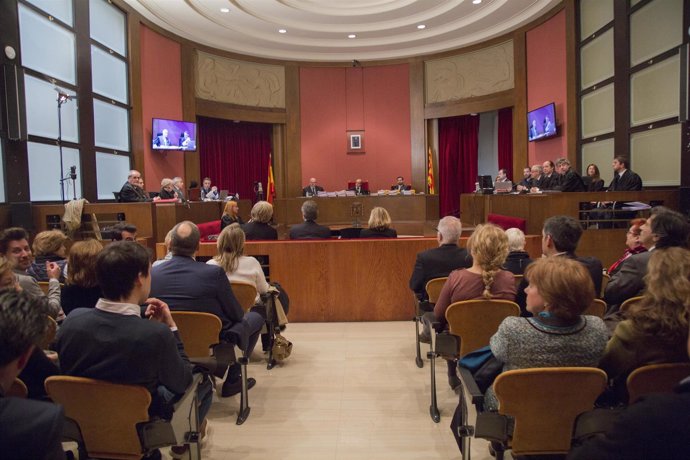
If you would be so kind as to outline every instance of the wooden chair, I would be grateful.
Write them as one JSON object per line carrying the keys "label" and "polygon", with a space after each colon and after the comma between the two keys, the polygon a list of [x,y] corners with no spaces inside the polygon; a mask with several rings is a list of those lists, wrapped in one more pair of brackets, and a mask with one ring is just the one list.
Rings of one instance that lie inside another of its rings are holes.
{"label": "wooden chair", "polygon": [[15,378],[12,384],[5,395],[5,396],[9,397],[26,398],[28,397],[28,389],[22,380],[18,378]]}
{"label": "wooden chair", "polygon": [[49,289],[49,282],[45,281],[38,281],[37,283],[45,295],[48,295]]}
{"label": "wooden chair", "polygon": [[44,335],[39,345],[41,349],[45,350],[49,349],[55,338],[58,326],[57,322],[51,317],[47,315],[46,326],[46,330]]}
{"label": "wooden chair", "polygon": [[604,273],[602,278],[602,282],[600,296],[598,297],[602,298],[604,297],[604,293],[607,286],[611,278],[611,277],[608,273]]}
{"label": "wooden chair", "polygon": [[415,361],[418,368],[423,368],[423,361],[421,355],[421,347],[419,325],[424,314],[429,311],[433,310],[433,306],[436,302],[443,286],[448,278],[446,277],[440,277],[429,280],[426,285],[425,289],[428,296],[428,301],[421,301],[415,296],[415,302],[416,314],[413,320],[415,324],[416,353],[416,357]]}
{"label": "wooden chair", "polygon": [[216,316],[210,313],[187,311],[172,311],[171,314],[176,324],[187,354],[192,362],[208,369],[218,378],[223,378],[228,365],[238,362],[241,364],[241,378],[243,382],[240,407],[237,420],[238,425],[245,422],[251,410],[248,402],[247,379],[247,368],[248,360],[243,357],[238,360],[235,355],[233,343],[219,343],[219,337],[222,326],[221,320]]}
{"label": "wooden chair", "polygon": [[629,396],[628,404],[632,404],[642,397],[652,393],[671,393],[680,380],[690,375],[690,363],[670,363],[646,365],[635,370],[627,377],[627,388]]}
{"label": "wooden chair", "polygon": [[200,459],[196,388],[203,377],[196,373],[193,381],[179,401],[175,404],[172,419],[168,421],[158,419],[150,421],[148,411],[152,396],[146,388],[139,386],[118,384],[80,377],[60,376],[52,376],[46,379],[45,387],[52,400],[64,406],[68,428],[62,436],[69,440],[78,442],[81,448],[85,450],[89,457],[138,460],[145,454],[161,447],[188,443],[190,447],[189,452],[192,459]]}
{"label": "wooden chair", "polygon": [[518,289],[521,283],[524,278],[524,275],[520,274],[514,274],[514,278],[515,284],[516,289]]}
{"label": "wooden chair", "polygon": [[[470,352],[488,345],[491,337],[495,334],[502,321],[508,316],[520,316],[520,308],[515,302],[504,300],[469,300],[456,302],[450,305],[446,311],[445,316],[449,326],[449,331],[455,340],[454,358],[460,358]],[[435,358],[441,354],[436,344],[438,336],[432,335],[432,350],[429,354],[430,361],[431,391],[430,415],[433,421],[437,423],[441,420],[437,404],[435,369]]]}
{"label": "wooden chair", "polygon": [[634,304],[638,302],[642,299],[642,296],[637,296],[628,299],[622,303],[619,309],[620,312],[625,312]]}
{"label": "wooden chair", "polygon": [[589,315],[596,316],[600,318],[603,318],[607,308],[606,304],[603,300],[599,299],[594,299],[593,301],[581,315]]}
{"label": "wooden chair", "polygon": [[255,305],[255,300],[257,295],[257,291],[255,286],[249,283],[232,281],[234,282],[230,282],[233,293],[241,306],[246,313]]}

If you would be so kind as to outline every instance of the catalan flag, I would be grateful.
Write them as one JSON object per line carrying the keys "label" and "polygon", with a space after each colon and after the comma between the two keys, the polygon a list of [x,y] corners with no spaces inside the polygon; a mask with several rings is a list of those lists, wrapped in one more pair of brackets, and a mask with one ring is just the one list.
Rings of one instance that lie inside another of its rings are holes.
{"label": "catalan flag", "polygon": [[434,180],[433,163],[433,156],[431,146],[428,149],[428,171],[427,178],[428,194],[435,194]]}
{"label": "catalan flag", "polygon": [[272,164],[272,155],[273,154],[269,153],[269,159],[268,176],[266,192],[266,199],[269,203],[273,203],[275,196],[275,185]]}

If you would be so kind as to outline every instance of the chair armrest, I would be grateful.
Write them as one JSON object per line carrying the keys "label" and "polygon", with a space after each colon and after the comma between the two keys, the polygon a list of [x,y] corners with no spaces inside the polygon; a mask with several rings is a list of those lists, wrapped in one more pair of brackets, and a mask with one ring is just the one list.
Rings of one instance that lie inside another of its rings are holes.
{"label": "chair armrest", "polygon": [[598,408],[581,414],[576,418],[573,436],[573,441],[581,442],[591,437],[608,432],[613,426],[617,418],[621,415],[625,408]]}
{"label": "chair armrest", "polygon": [[470,370],[463,367],[458,366],[460,379],[463,387],[463,391],[466,397],[467,402],[473,404],[480,413],[483,409],[484,395],[480,390]]}
{"label": "chair armrest", "polygon": [[[453,359],[457,358],[460,345],[461,338],[448,332],[443,332],[441,333],[435,334],[435,338],[433,341],[433,348],[436,353],[441,356],[449,359]],[[433,333],[431,337],[434,337]]]}
{"label": "chair armrest", "polygon": [[417,316],[420,316],[428,312],[432,312],[435,304],[430,302],[427,300],[420,300],[416,298],[416,308]]}

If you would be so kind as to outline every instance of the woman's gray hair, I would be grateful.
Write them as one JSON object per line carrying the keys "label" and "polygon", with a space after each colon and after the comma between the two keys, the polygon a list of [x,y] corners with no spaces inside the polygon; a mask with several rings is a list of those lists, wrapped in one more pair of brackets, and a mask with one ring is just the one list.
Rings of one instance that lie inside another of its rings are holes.
{"label": "woman's gray hair", "polygon": [[510,251],[523,251],[526,244],[525,235],[520,229],[516,228],[510,228],[505,231],[508,238],[509,248]]}

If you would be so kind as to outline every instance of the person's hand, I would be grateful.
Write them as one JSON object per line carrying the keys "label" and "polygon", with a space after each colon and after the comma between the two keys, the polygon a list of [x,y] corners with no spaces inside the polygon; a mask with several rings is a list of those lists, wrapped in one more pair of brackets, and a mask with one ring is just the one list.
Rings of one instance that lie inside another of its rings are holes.
{"label": "person's hand", "polygon": [[57,263],[48,261],[46,263],[46,271],[49,279],[59,279],[61,272],[60,266]]}
{"label": "person's hand", "polygon": [[166,325],[171,328],[176,326],[169,309],[168,305],[164,302],[156,298],[148,298],[145,302],[147,305],[145,316],[152,320],[157,321]]}
{"label": "person's hand", "polygon": [[217,192],[218,188],[217,190],[217,186],[212,186],[211,191],[213,192]]}
{"label": "person's hand", "polygon": [[535,193],[540,191],[538,187],[532,187],[530,190],[531,193]]}
{"label": "person's hand", "polygon": [[157,196],[153,198],[153,201],[157,201],[161,200],[160,196]]}

